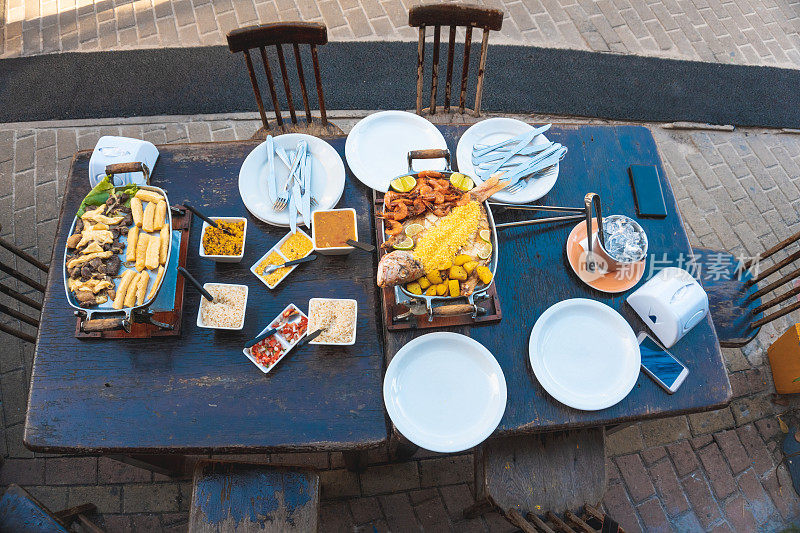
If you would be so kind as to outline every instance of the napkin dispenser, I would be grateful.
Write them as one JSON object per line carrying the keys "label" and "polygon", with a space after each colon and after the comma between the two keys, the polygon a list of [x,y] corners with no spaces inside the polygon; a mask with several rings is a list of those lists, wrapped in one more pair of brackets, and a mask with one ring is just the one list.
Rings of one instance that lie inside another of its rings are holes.
{"label": "napkin dispenser", "polygon": [[705,317],[709,309],[707,294],[698,282],[685,270],[673,267],[666,267],[627,298],[627,302],[637,313],[658,338],[667,349],[672,346]]}
{"label": "napkin dispenser", "polygon": [[[106,176],[105,169],[107,165],[120,163],[139,162],[144,163],[151,172],[160,153],[153,143],[137,139],[114,136],[103,136],[98,141],[94,149],[89,162],[89,174],[90,184],[93,188]],[[139,185],[147,185],[145,177],[142,172],[115,174],[113,180],[115,186],[122,186],[132,183]]]}

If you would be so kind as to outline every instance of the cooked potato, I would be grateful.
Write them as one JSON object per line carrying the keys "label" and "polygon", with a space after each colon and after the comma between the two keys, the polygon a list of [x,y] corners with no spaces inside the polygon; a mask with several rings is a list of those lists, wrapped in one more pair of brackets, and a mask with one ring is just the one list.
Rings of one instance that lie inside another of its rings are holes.
{"label": "cooked potato", "polygon": [[130,269],[125,271],[121,279],[119,286],[116,290],[115,297],[112,307],[115,309],[123,309],[125,298],[127,290],[133,279],[137,275],[135,270]]}
{"label": "cooked potato", "polygon": [[448,287],[447,283],[442,283],[437,285],[436,286],[436,292],[438,296],[442,296],[446,295],[448,291]]}
{"label": "cooked potato", "polygon": [[463,264],[462,266],[464,269],[468,274],[472,274],[472,273],[477,266],[479,264],[475,261],[470,261],[468,262]]}
{"label": "cooked potato", "polygon": [[160,266],[155,280],[151,289],[147,295],[148,300],[154,296],[159,285],[160,284],[165,272],[164,266]]}
{"label": "cooked potato", "polygon": [[131,213],[133,220],[135,226],[142,228],[143,208],[142,201],[138,198],[134,197],[131,201]]}
{"label": "cooked potato", "polygon": [[420,295],[422,294],[422,289],[419,282],[412,282],[408,284],[407,284],[406,288],[409,292],[413,294]]}
{"label": "cooked potato", "polygon": [[166,202],[161,198],[156,204],[153,222],[153,227],[154,231],[161,230],[165,223],[166,209]]}
{"label": "cooked potato", "polygon": [[137,243],[139,234],[139,228],[134,225],[129,228],[127,235],[127,240],[126,261],[131,262],[136,260]]}
{"label": "cooked potato", "polygon": [[449,279],[454,280],[464,281],[467,279],[468,275],[466,271],[463,267],[459,266],[452,266],[449,271]]}
{"label": "cooked potato", "polygon": [[491,270],[485,266],[479,266],[475,269],[480,280],[485,284],[489,284],[493,277]]}
{"label": "cooked potato", "polygon": [[472,261],[472,257],[466,254],[460,254],[453,260],[453,264],[459,266],[461,266],[468,262]]}
{"label": "cooked potato", "polygon": [[426,276],[429,282],[434,285],[441,283],[443,282],[440,272],[436,270],[429,272]]}
{"label": "cooked potato", "polygon": [[153,191],[143,190],[145,189],[140,189],[135,193],[135,198],[142,202],[154,202],[156,203],[164,199],[164,197],[158,193]]}
{"label": "cooked potato", "polygon": [[436,294],[436,287],[432,285],[425,291],[425,295],[428,296],[435,296]]}
{"label": "cooked potato", "polygon": [[154,231],[154,220],[155,214],[156,204],[152,202],[149,202],[144,210],[142,222],[142,230],[146,232],[150,232]]}
{"label": "cooked potato", "polygon": [[451,280],[448,282],[448,286],[449,292],[451,297],[456,297],[460,296],[460,285],[458,280]]}
{"label": "cooked potato", "polygon": [[449,270],[453,265],[452,261],[446,261],[442,266],[441,264],[440,270]]}
{"label": "cooked potato", "polygon": [[431,282],[425,277],[423,277],[418,280],[419,286],[420,284],[421,289],[425,290],[426,289],[431,285]]}
{"label": "cooked potato", "polygon": [[148,284],[149,284],[149,276],[148,271],[144,270],[138,276],[136,282],[137,291],[136,292],[136,305],[142,305],[145,300],[145,296]]}
{"label": "cooked potato", "polygon": [[77,233],[72,235],[67,239],[67,248],[72,249],[76,248],[78,244],[81,240],[82,239],[82,235],[81,233]]}
{"label": "cooked potato", "polygon": [[146,260],[146,255],[148,250],[148,246],[150,237],[147,233],[142,232],[138,237],[137,243],[136,254],[136,258],[135,267],[138,272],[140,272],[145,268]]}
{"label": "cooked potato", "polygon": [[148,245],[146,250],[145,267],[149,270],[153,270],[157,269],[160,263],[159,258],[161,239],[155,236],[149,236],[148,241]]}
{"label": "cooked potato", "polygon": [[169,249],[170,243],[170,233],[168,225],[164,224],[162,227],[160,233],[160,237],[159,260],[160,264],[165,265],[167,258],[167,253]]}

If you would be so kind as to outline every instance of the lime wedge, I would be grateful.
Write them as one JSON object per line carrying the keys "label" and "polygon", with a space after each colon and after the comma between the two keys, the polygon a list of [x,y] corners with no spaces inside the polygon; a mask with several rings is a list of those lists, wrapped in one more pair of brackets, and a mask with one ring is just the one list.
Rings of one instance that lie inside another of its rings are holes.
{"label": "lime wedge", "polygon": [[400,250],[411,250],[414,246],[414,242],[411,237],[407,237],[402,240],[394,244],[393,248]]}
{"label": "lime wedge", "polygon": [[405,234],[409,237],[413,237],[420,233],[424,228],[422,224],[416,223],[410,223],[405,228]]}
{"label": "lime wedge", "polygon": [[480,259],[484,260],[490,258],[492,254],[492,246],[488,241],[485,245],[479,248],[477,254]]}
{"label": "lime wedge", "polygon": [[484,241],[488,243],[491,243],[491,231],[488,229],[484,229],[479,232],[479,237]]}
{"label": "lime wedge", "polygon": [[464,191],[469,191],[474,187],[474,183],[472,179],[464,174],[458,173],[453,173],[450,177],[450,182],[457,188]]}
{"label": "lime wedge", "polygon": [[391,181],[390,185],[393,190],[403,193],[411,191],[416,185],[416,180],[412,175],[409,175],[398,178]]}

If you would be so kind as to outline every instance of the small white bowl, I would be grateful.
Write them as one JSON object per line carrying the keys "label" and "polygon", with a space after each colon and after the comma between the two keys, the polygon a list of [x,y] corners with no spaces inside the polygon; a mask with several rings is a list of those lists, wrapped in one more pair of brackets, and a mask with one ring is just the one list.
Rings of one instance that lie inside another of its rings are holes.
{"label": "small white bowl", "polygon": [[316,300],[331,301],[346,301],[354,303],[353,334],[352,340],[349,342],[338,343],[330,342],[325,342],[314,340],[309,341],[308,344],[339,346],[343,346],[354,345],[356,340],[357,327],[358,323],[358,304],[357,300],[353,299],[318,298],[313,298],[309,300],[308,312],[309,322],[309,328],[306,334],[310,334],[315,332],[310,330],[311,324],[311,303]]}
{"label": "small white bowl", "polygon": [[315,218],[318,213],[348,211],[352,213],[355,232],[355,236],[353,240],[358,241],[358,228],[356,212],[353,208],[344,208],[340,209],[332,209],[315,211],[312,215],[312,240],[315,250],[321,254],[326,255],[347,255],[355,249],[351,246],[337,247],[324,247],[326,248],[317,247],[316,242],[316,233],[317,223],[315,222]]}
{"label": "small white bowl", "polygon": [[217,222],[221,221],[226,222],[236,222],[243,221],[244,223],[242,249],[240,255],[210,255],[204,253],[203,239],[206,229],[211,226],[204,221],[201,231],[201,235],[199,249],[199,253],[200,257],[213,260],[217,262],[230,263],[235,263],[240,262],[244,255],[246,241],[247,227],[247,219],[242,217],[208,217]]}
{"label": "small white bowl", "polygon": [[234,287],[244,287],[245,291],[244,304],[244,311],[241,324],[237,327],[226,327],[206,325],[202,322],[202,317],[201,310],[205,299],[201,294],[201,301],[198,310],[197,319],[196,323],[198,327],[209,329],[228,330],[235,331],[242,330],[243,328],[246,317],[246,311],[249,289],[247,285],[219,283],[204,283],[203,288],[207,290],[209,286],[213,286],[220,285]]}

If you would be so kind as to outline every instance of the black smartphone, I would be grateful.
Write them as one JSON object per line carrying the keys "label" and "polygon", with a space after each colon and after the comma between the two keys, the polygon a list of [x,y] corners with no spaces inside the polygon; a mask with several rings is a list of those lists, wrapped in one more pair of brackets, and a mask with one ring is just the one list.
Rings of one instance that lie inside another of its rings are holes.
{"label": "black smartphone", "polygon": [[641,360],[641,365],[644,371],[666,391],[671,394],[675,392],[685,380],[689,373],[688,369],[658,342],[645,332],[640,332],[637,338],[640,346]]}
{"label": "black smartphone", "polygon": [[642,217],[663,218],[667,216],[667,213],[657,167],[653,165],[630,165],[629,172],[634,195],[634,199],[638,216]]}

